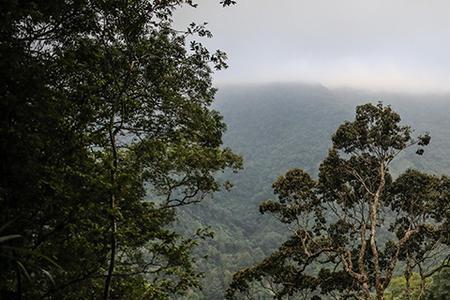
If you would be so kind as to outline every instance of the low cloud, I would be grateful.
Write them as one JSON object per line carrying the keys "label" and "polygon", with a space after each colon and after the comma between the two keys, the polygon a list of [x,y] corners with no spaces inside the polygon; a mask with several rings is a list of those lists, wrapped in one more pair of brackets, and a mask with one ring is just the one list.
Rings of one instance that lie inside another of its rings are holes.
{"label": "low cloud", "polygon": [[207,21],[214,35],[207,43],[210,48],[225,50],[229,55],[230,68],[215,75],[217,84],[298,81],[316,82],[335,87],[339,86],[417,92],[450,92],[450,1],[418,0],[347,0],[341,1],[327,0],[240,0],[235,7],[221,8],[217,1],[200,1],[197,9],[183,9],[176,14],[177,26],[182,27],[192,21]]}

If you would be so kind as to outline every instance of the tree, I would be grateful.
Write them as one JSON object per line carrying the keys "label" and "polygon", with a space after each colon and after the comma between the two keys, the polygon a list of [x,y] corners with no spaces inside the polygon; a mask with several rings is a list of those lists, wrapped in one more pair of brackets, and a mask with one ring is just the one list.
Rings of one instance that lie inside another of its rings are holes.
{"label": "tree", "polygon": [[[243,296],[270,295],[277,299],[288,298],[293,295],[300,295],[304,299],[319,299],[323,297],[336,297],[344,299],[374,299],[381,300],[395,272],[404,272],[407,283],[413,271],[421,271],[425,265],[430,268],[441,269],[450,255],[448,233],[450,206],[450,182],[448,177],[431,175],[410,169],[394,180],[390,173],[390,165],[401,153],[414,146],[418,146],[417,154],[422,155],[430,140],[428,133],[415,139],[411,137],[411,128],[400,124],[401,118],[390,106],[366,104],[357,107],[355,121],[343,123],[332,137],[333,145],[324,161],[320,164],[318,179],[313,179],[301,169],[293,169],[277,179],[273,185],[274,192],[278,199],[265,201],[260,205],[260,213],[270,213],[286,224],[292,233],[291,237],[275,252],[258,265],[242,270],[235,274],[227,294],[228,300]],[[425,289],[425,275],[422,282]]]}
{"label": "tree", "polygon": [[[5,230],[4,235],[19,234],[20,238],[10,240],[0,250],[2,256],[20,258],[1,261],[0,291],[16,298],[76,299],[85,298],[131,298],[166,299],[198,285],[199,274],[195,270],[190,252],[195,243],[195,238],[183,238],[169,228],[176,217],[175,207],[199,201],[221,187],[213,174],[226,168],[240,169],[241,159],[230,150],[221,148],[222,136],[225,126],[220,115],[210,108],[216,91],[211,84],[213,69],[224,69],[226,56],[222,51],[211,53],[194,38],[212,35],[203,25],[192,24],[184,31],[172,29],[172,13],[181,5],[197,6],[191,1],[148,1],[91,1],[3,1],[0,5],[0,87],[1,91],[0,160],[1,175],[0,198],[0,224],[12,224]],[[23,281],[23,273],[31,273],[30,280]],[[231,5],[235,1],[221,1],[223,6]]]}
{"label": "tree", "polygon": [[446,300],[450,299],[450,295],[448,291],[450,290],[450,269],[445,269],[441,270],[433,276],[432,284],[431,285],[426,295],[425,299],[430,300]]}

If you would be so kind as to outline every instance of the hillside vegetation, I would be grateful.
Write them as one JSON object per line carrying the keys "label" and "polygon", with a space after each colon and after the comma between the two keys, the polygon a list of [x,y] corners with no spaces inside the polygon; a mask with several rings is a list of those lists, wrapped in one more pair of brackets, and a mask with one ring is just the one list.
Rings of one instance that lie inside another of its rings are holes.
{"label": "hillside vegetation", "polygon": [[393,167],[393,176],[409,168],[415,168],[438,174],[450,174],[450,121],[447,116],[450,112],[450,104],[446,95],[373,94],[369,92],[349,90],[331,90],[321,86],[303,85],[279,85],[226,87],[220,90],[216,107],[223,115],[228,128],[224,138],[225,144],[244,157],[244,169],[237,174],[223,174],[234,182],[232,192],[216,194],[213,199],[194,207],[184,210],[180,217],[179,226],[192,229],[198,226],[210,226],[215,233],[215,238],[203,244],[197,253],[209,256],[198,264],[205,274],[203,291],[192,293],[192,299],[222,299],[225,287],[229,284],[233,272],[253,264],[268,255],[281,244],[287,235],[287,228],[276,222],[274,217],[259,214],[259,205],[262,201],[272,197],[271,186],[278,176],[293,168],[301,168],[312,174],[317,174],[319,164],[325,157],[330,146],[330,137],[340,123],[353,117],[355,106],[362,103],[382,101],[393,106],[401,115],[405,124],[411,125],[418,133],[429,132],[432,138],[425,155],[418,157],[412,150],[399,157]]}

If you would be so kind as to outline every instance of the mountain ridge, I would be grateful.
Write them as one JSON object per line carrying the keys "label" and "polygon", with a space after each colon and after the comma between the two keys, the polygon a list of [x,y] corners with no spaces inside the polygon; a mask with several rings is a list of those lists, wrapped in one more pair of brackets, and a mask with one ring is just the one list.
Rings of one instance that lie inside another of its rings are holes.
{"label": "mountain ridge", "polygon": [[377,97],[369,92],[344,90],[331,90],[319,85],[294,84],[277,84],[273,85],[227,87],[218,91],[215,109],[219,110],[228,126],[228,130],[224,136],[224,145],[243,155],[245,168],[237,174],[218,174],[223,179],[229,179],[235,184],[230,192],[221,192],[199,205],[185,208],[181,213],[179,225],[185,229],[197,226],[210,226],[216,233],[216,238],[201,245],[198,251],[201,255],[208,254],[209,260],[200,261],[200,268],[206,275],[203,291],[193,293],[189,299],[221,299],[233,272],[259,261],[276,249],[286,236],[288,231],[286,227],[279,224],[270,216],[260,215],[258,207],[261,201],[272,197],[271,183],[277,178],[291,168],[301,168],[316,177],[320,162],[326,155],[331,144],[330,139],[333,133],[341,123],[354,117],[354,110],[357,105],[369,102],[368,99],[373,98],[375,103],[381,100],[386,104],[391,104],[395,110],[399,112],[405,123],[417,129],[416,134],[429,131],[432,137],[432,142],[423,156],[417,157],[414,149],[399,157],[393,171],[395,176],[409,168],[416,168],[437,174],[442,173],[450,175],[450,133],[450,96],[428,96],[429,102],[419,101],[418,96],[409,102],[411,95],[399,94],[381,94]]}

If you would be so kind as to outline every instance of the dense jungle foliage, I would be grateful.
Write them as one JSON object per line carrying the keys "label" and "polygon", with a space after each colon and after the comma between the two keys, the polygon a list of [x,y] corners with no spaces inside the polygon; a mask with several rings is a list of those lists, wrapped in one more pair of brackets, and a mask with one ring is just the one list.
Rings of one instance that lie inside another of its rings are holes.
{"label": "dense jungle foliage", "polygon": [[[146,0],[88,1],[24,1],[6,0],[0,4],[0,299],[169,299],[184,294],[186,290],[198,287],[200,275],[196,269],[191,252],[197,240],[209,234],[201,230],[192,231],[189,236],[181,236],[169,227],[176,217],[176,208],[199,201],[223,186],[214,176],[220,170],[241,168],[241,158],[228,149],[220,147],[225,126],[219,113],[210,108],[216,91],[210,82],[213,70],[226,67],[224,52],[211,53],[194,38],[212,36],[203,25],[191,24],[184,32],[172,28],[172,15],[181,5],[196,6],[192,1],[150,1]],[[234,1],[221,1],[224,7]]]}
{"label": "dense jungle foliage", "polygon": [[[390,179],[413,177],[398,177],[409,169],[418,169],[415,175],[434,187],[445,181],[441,175],[450,175],[450,103],[447,95],[426,95],[418,96],[345,90],[330,90],[320,86],[293,84],[224,87],[218,92],[213,86],[213,72],[227,67],[225,52],[210,52],[200,41],[213,36],[203,24],[191,24],[185,29],[173,28],[173,13],[183,5],[197,7],[192,0],[151,1],[147,0],[60,0],[52,1],[4,0],[0,4],[0,299],[216,299],[233,298],[254,288],[249,297],[264,299],[345,296],[314,291],[306,295],[298,294],[308,279],[276,282],[281,290],[266,286],[265,277],[300,274],[289,265],[278,264],[274,272],[259,273],[249,281],[264,282],[259,286],[246,283],[248,278],[236,276],[272,255],[292,235],[290,225],[260,211],[261,201],[275,198],[283,189],[272,190],[272,182],[291,169],[302,169],[301,179],[312,184],[320,175],[320,164],[327,156],[333,133],[345,120],[353,120],[355,107],[363,103],[388,103],[403,117],[400,126],[407,124],[421,132],[429,132],[432,138],[424,154],[418,157],[415,150],[399,154],[390,166]],[[367,287],[365,297],[384,294],[385,299],[448,299],[450,276],[446,266],[438,269],[424,279],[419,266],[403,259],[391,270],[392,280],[362,274],[357,285]],[[218,6],[231,6],[235,1],[216,1]],[[438,259],[444,262],[448,254],[444,252]],[[369,263],[362,263],[368,268],[376,268]],[[346,146],[334,146],[346,152]],[[448,208],[442,206],[442,218]],[[380,237],[386,243],[388,235]]]}
{"label": "dense jungle foliage", "polygon": [[[289,230],[272,217],[258,213],[261,201],[274,198],[271,187],[278,176],[295,167],[302,168],[314,177],[318,174],[319,164],[326,156],[331,144],[330,138],[338,126],[345,121],[354,118],[354,109],[359,104],[384,100],[400,113],[404,124],[409,124],[419,132],[430,132],[432,139],[423,156],[417,156],[413,150],[399,155],[391,168],[394,178],[411,167],[435,174],[450,174],[450,163],[447,158],[449,154],[450,141],[447,137],[450,132],[450,121],[447,117],[450,112],[447,95],[427,95],[415,96],[404,94],[373,93],[355,90],[332,90],[319,86],[295,84],[276,84],[261,86],[242,86],[224,87],[219,91],[217,108],[221,111],[228,126],[228,130],[224,137],[225,143],[244,156],[245,169],[233,176],[235,185],[229,194],[216,194],[212,200],[195,207],[188,208],[182,215],[179,226],[184,227],[188,224],[204,225],[209,224],[215,232],[215,239],[203,245],[199,253],[208,255],[208,260],[202,261],[201,267],[207,274],[203,290],[192,295],[192,299],[221,299],[230,282],[233,273],[261,261],[275,251],[289,235]],[[394,299],[401,299],[404,286],[402,277],[396,277],[391,286]]]}

